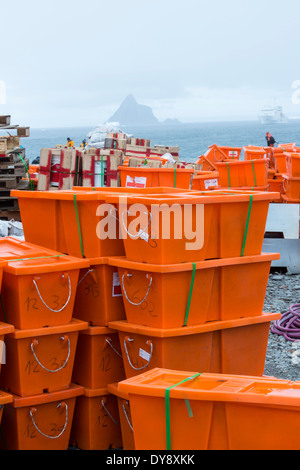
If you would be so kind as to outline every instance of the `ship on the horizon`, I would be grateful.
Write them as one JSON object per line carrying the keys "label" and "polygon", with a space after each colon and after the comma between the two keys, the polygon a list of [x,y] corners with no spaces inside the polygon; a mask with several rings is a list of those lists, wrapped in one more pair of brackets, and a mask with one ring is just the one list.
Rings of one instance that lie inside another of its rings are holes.
{"label": "ship on the horizon", "polygon": [[259,117],[261,124],[265,124],[284,123],[288,123],[288,119],[283,112],[283,110],[282,106],[270,106],[266,105],[261,109],[261,113]]}

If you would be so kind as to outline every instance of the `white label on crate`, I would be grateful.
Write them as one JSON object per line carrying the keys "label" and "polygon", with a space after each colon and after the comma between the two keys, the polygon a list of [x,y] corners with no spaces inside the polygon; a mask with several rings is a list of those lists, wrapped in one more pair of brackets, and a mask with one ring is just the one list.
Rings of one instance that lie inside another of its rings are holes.
{"label": "white label on crate", "polygon": [[216,179],[209,179],[211,180],[206,180],[204,181],[205,189],[206,189],[212,186],[218,186],[218,180]]}
{"label": "white label on crate", "polygon": [[127,175],[126,178],[126,187],[134,187],[135,183],[134,178],[130,177],[132,176]]}
{"label": "white label on crate", "polygon": [[148,362],[149,362],[151,357],[150,354],[141,348],[140,348],[139,352],[139,356]]}
{"label": "white label on crate", "polygon": [[238,157],[238,151],[229,151],[228,155],[230,156],[228,157]]}
{"label": "white label on crate", "polygon": [[147,177],[136,177],[132,178],[131,176],[127,175],[126,178],[126,187],[131,187],[144,188],[146,187]]}
{"label": "white label on crate", "polygon": [[147,177],[135,177],[135,187],[141,188],[145,188],[146,187]]}
{"label": "white label on crate", "polygon": [[114,272],[113,275],[113,282],[112,293],[112,297],[117,297],[122,296],[121,285],[120,286],[120,281],[119,277],[118,272]]}

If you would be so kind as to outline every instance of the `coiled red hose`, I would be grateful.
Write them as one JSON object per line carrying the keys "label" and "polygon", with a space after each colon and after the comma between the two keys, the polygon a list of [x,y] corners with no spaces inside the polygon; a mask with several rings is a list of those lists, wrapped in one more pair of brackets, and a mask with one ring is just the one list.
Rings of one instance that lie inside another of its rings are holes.
{"label": "coiled red hose", "polygon": [[275,321],[271,327],[271,333],[276,334],[283,336],[286,340],[291,342],[300,341],[300,304],[295,304],[290,307],[288,311],[282,315],[281,319]]}

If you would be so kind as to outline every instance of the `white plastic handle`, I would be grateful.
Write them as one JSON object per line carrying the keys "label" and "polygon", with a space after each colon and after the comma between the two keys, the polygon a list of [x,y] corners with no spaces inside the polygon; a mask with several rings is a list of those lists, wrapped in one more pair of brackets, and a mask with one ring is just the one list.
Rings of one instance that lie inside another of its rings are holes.
{"label": "white plastic handle", "polygon": [[[144,240],[146,238],[141,236],[146,233],[146,231],[150,225],[152,216],[151,211],[149,214],[149,221],[147,225],[144,229],[139,231],[136,235],[131,234],[127,229],[127,228],[125,225],[124,219],[124,215],[125,211],[122,212],[122,218],[121,216],[123,227],[125,231],[132,239],[136,239],[140,238]],[[127,210],[128,215],[129,214],[129,210]],[[143,213],[147,215],[147,212],[145,212]]]}
{"label": "white plastic handle", "polygon": [[[122,285],[124,294],[126,299],[131,305],[138,306],[142,305],[143,303],[147,298],[149,294],[152,284],[153,280],[151,275],[147,274],[146,277],[147,278],[151,277],[150,278],[148,289],[145,296],[140,302],[136,303],[130,300],[126,291],[124,283],[125,273],[122,276]],[[132,277],[132,274],[127,274],[127,277]]]}
{"label": "white plastic handle", "polygon": [[107,414],[113,422],[114,423],[119,426],[120,426],[120,422],[119,424],[113,417],[106,407],[103,400],[101,400],[101,404],[103,408]]}
{"label": "white plastic handle", "polygon": [[[130,359],[127,347],[126,341],[126,337],[125,336],[124,342],[124,346],[127,358],[130,365],[134,370],[142,370],[148,367],[151,361],[153,352],[153,344],[152,342],[148,340],[146,343],[148,346],[150,343],[150,349],[149,359],[145,365],[141,367],[138,368],[133,365]],[[128,338],[128,341],[133,343],[134,339]]]}
{"label": "white plastic handle", "polygon": [[[48,309],[53,312],[58,313],[65,309],[67,306],[70,300],[71,296],[71,281],[69,275],[67,275],[69,284],[69,294],[68,298],[66,302],[62,308],[58,310],[53,309],[47,305],[41,295],[35,279],[33,279],[33,282],[35,286],[40,299],[47,309]],[[62,278],[66,277],[64,276],[66,275],[62,275]]]}
{"label": "white plastic handle", "polygon": [[108,338],[105,339],[106,342],[119,357],[122,358],[122,354],[119,353],[112,344],[112,342],[111,338],[106,339]]}
{"label": "white plastic handle", "polygon": [[[133,432],[133,427],[129,419],[126,408],[124,404],[124,401],[122,404],[122,408],[127,422],[132,432]],[[127,400],[126,402],[127,406],[129,403]]]}
{"label": "white plastic handle", "polygon": [[[34,350],[34,339],[31,343],[31,350],[36,360],[40,366],[41,367],[46,371],[52,373],[56,373],[60,371],[64,368],[65,368],[69,360],[70,356],[70,340],[71,339],[67,338],[68,344],[68,353],[67,358],[63,365],[60,368],[53,370],[48,369],[42,364],[41,363],[37,357]],[[65,337],[61,337],[62,341],[66,340],[65,339]],[[38,345],[38,340],[35,340],[35,344]]]}
{"label": "white plastic handle", "polygon": [[[34,426],[39,433],[45,437],[51,439],[58,439],[65,431],[67,426],[68,420],[68,407],[67,403],[64,403],[66,412],[66,418],[64,426],[61,432],[56,436],[51,436],[47,435],[40,430],[35,422],[34,418],[33,417],[33,412],[31,408],[30,410],[30,415]],[[63,405],[60,402],[57,406],[57,408],[58,408]],[[35,412],[37,411],[35,408]]]}

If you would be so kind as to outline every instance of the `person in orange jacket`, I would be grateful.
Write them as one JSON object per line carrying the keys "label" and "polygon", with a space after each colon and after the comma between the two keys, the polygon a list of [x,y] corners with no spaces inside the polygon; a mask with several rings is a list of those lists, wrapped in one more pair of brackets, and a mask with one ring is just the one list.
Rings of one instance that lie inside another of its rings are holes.
{"label": "person in orange jacket", "polygon": [[71,140],[68,136],[67,141],[67,147],[70,148],[74,147],[74,143],[73,140]]}

